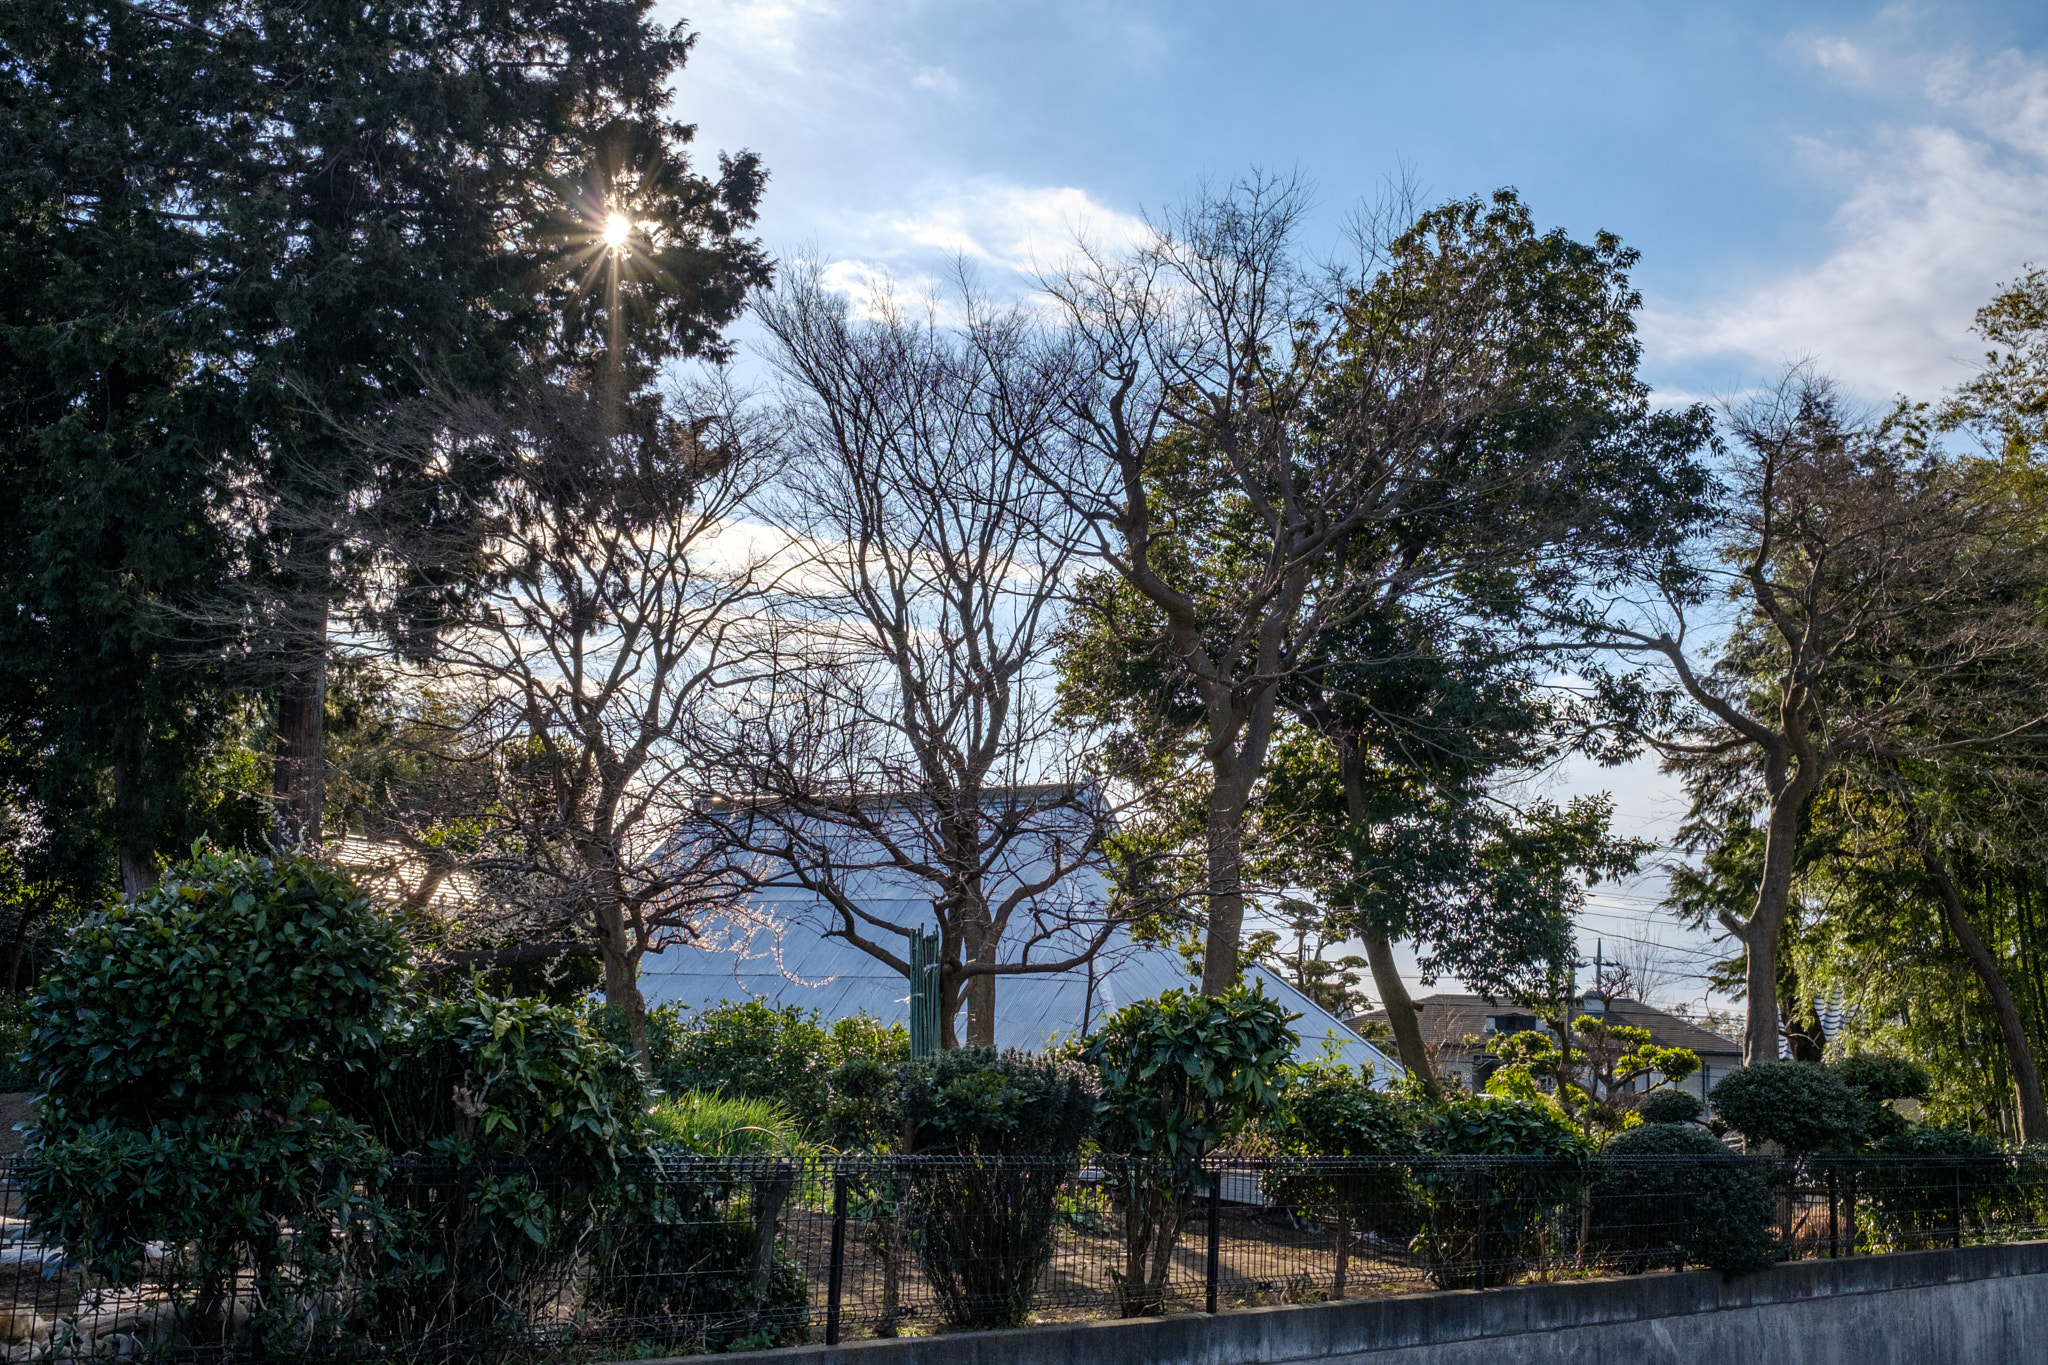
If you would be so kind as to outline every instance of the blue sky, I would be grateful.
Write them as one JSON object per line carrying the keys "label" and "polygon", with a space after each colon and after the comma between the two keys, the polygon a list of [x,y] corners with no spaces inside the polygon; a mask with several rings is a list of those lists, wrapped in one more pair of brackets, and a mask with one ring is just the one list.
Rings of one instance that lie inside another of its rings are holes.
{"label": "blue sky", "polygon": [[[700,127],[700,149],[756,149],[772,173],[760,231],[778,255],[809,249],[833,261],[849,287],[876,271],[914,288],[963,253],[991,291],[1023,291],[1032,260],[1049,260],[1077,226],[1109,238],[1204,177],[1224,181],[1254,166],[1302,172],[1319,188],[1310,246],[1334,245],[1346,211],[1405,173],[1433,200],[1517,186],[1541,221],[1583,235],[1609,228],[1640,250],[1647,376],[1668,401],[1736,394],[1792,359],[1811,357],[1852,390],[1879,401],[1899,391],[1930,398],[1961,376],[1978,349],[1968,332],[1972,311],[2029,260],[2048,262],[2048,6],[2017,4],[1501,4],[920,3],[916,0],[709,0],[661,9],[701,34],[676,110]],[[1565,787],[1614,789],[1625,828],[1668,831],[1677,796],[1651,767],[1568,775]],[[1648,916],[1655,879],[1604,897],[1586,937],[1605,932],[1700,946]]]}

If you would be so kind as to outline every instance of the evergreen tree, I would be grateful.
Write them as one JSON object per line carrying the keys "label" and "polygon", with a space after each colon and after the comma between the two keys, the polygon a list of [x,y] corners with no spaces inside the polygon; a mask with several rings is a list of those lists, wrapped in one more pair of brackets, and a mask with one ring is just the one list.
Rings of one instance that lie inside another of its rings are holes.
{"label": "evergreen tree", "polygon": [[628,410],[668,359],[722,353],[720,334],[767,266],[748,238],[764,174],[753,155],[721,158],[715,176],[690,168],[691,129],[665,113],[691,38],[653,23],[642,0],[415,0],[385,5],[29,0],[0,15],[0,378],[8,399],[0,425],[0,565],[13,611],[0,626],[0,705],[18,733],[32,732],[51,786],[104,788],[87,813],[112,833],[130,892],[148,882],[151,855],[182,836],[179,792],[202,765],[240,688],[270,700],[278,837],[319,837],[329,621],[338,618],[417,647],[464,578],[448,566],[394,563],[376,529],[392,523],[458,525],[489,470],[467,468],[455,444],[434,455],[361,438],[392,407],[437,390],[490,399],[535,371],[595,387]]}

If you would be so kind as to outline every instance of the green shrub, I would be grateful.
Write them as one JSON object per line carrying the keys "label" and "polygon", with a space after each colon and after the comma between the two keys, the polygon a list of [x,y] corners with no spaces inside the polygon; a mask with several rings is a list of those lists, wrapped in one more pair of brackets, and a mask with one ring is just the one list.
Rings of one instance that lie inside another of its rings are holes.
{"label": "green shrub", "polygon": [[1910,1059],[1874,1054],[1858,1054],[1844,1058],[1829,1068],[1846,1084],[1869,1100],[1880,1103],[1905,1099],[1925,1100],[1931,1092],[1931,1078],[1926,1066]]}
{"label": "green shrub", "polygon": [[815,1012],[794,1005],[775,1007],[759,1001],[725,1002],[691,1017],[670,1006],[649,1012],[655,1083],[665,1090],[712,1092],[735,1098],[762,1098],[779,1102],[802,1124],[808,1137],[825,1140],[831,1133],[831,1072],[845,1061],[861,1056],[891,1066],[909,1056],[908,1033],[902,1027],[886,1027],[868,1016],[855,1016],[826,1025]]}
{"label": "green shrub", "polygon": [[[1686,1261],[1733,1275],[1767,1269],[1780,1255],[1775,1229],[1776,1205],[1768,1178],[1753,1166],[1734,1156],[1716,1137],[1694,1124],[1652,1122],[1618,1133],[1604,1145],[1591,1188],[1591,1250],[1627,1270],[1640,1271],[1654,1265],[1652,1253],[1675,1243]],[[1669,1160],[1634,1162],[1606,1160],[1631,1157]]]}
{"label": "green shrub", "polygon": [[1424,1224],[1413,1245],[1430,1265],[1433,1279],[1441,1288],[1479,1287],[1503,1282],[1502,1264],[1540,1263],[1560,1253],[1578,1208],[1592,1146],[1554,1106],[1481,1094],[1442,1104],[1430,1112],[1422,1130],[1427,1150],[1441,1155],[1533,1158],[1492,1164],[1422,1164],[1415,1177]]}
{"label": "green shrub", "polygon": [[1374,1232],[1385,1240],[1407,1241],[1415,1232],[1417,1206],[1405,1164],[1393,1162],[1336,1170],[1289,1161],[1288,1157],[1408,1157],[1419,1148],[1418,1115],[1411,1101],[1371,1088],[1371,1071],[1356,1076],[1344,1067],[1311,1066],[1297,1072],[1282,1093],[1277,1116],[1265,1125],[1283,1153],[1263,1190],[1268,1200],[1285,1207],[1307,1209],[1330,1220],[1334,1267],[1332,1297],[1340,1299],[1347,1295],[1351,1243],[1358,1231]]}
{"label": "green shrub", "polygon": [[1874,1143],[1903,1135],[1912,1125],[1890,1106],[1890,1102],[1906,1099],[1925,1100],[1931,1092],[1931,1076],[1924,1066],[1913,1060],[1875,1054],[1856,1054],[1833,1064],[1828,1068],[1859,1096],[1863,1103],[1861,1140]]}
{"label": "green shrub", "polygon": [[1861,1097],[1833,1070],[1813,1063],[1772,1061],[1753,1064],[1730,1074],[1713,1088],[1710,1099],[1719,1116],[1749,1140],[1775,1143],[1790,1155],[1848,1151],[1865,1137],[1868,1111]]}
{"label": "green shrub", "polygon": [[1979,1231],[2017,1210],[2022,1188],[2015,1165],[2005,1160],[2003,1150],[1990,1139],[1962,1129],[1924,1125],[1889,1134],[1875,1146],[1879,1160],[1858,1164],[1856,1180],[1873,1205],[1878,1236],[1895,1246],[1909,1246],[1974,1228]]}
{"label": "green shrub", "polygon": [[99,1124],[136,1131],[237,1119],[244,1114],[313,1103],[337,1074],[367,1069],[382,1042],[403,952],[402,936],[345,876],[305,857],[250,858],[205,852],[169,871],[147,898],[113,904],[83,920],[32,1002],[34,1051],[43,1086],[38,1112],[46,1132]]}
{"label": "green shrub", "polygon": [[413,1339],[450,1332],[486,1338],[495,1331],[511,1332],[554,1296],[587,1237],[609,1221],[634,1221],[636,1191],[621,1163],[646,1148],[643,1085],[627,1054],[603,1037],[584,1011],[533,997],[500,998],[466,993],[425,1002],[401,1015],[388,1036],[379,1069],[357,1101],[391,1150],[405,1154],[376,1190],[388,1230],[366,1275],[357,1318],[366,1329]]}
{"label": "green shrub", "polygon": [[1688,1092],[1672,1088],[1653,1090],[1637,1107],[1637,1112],[1645,1124],[1682,1124],[1695,1123],[1705,1114],[1705,1106],[1699,1099]]}
{"label": "green shrub", "polygon": [[25,1207],[37,1235],[63,1244],[95,1275],[120,1285],[139,1277],[145,1243],[164,1243],[179,1258],[180,1316],[233,1332],[224,1299],[234,1274],[252,1268],[261,1302],[278,1307],[248,1321],[247,1334],[280,1350],[318,1325],[281,1308],[294,1300],[314,1302],[341,1276],[343,1252],[376,1211],[368,1205],[387,1156],[371,1132],[333,1101],[350,1076],[366,1076],[390,1030],[391,996],[402,957],[401,935],[344,876],[305,857],[254,858],[202,851],[171,870],[149,895],[86,916],[32,1002],[33,1045],[40,1077],[39,1124],[20,1174]]}
{"label": "green shrub", "polygon": [[1010,1154],[1070,1159],[1095,1125],[1098,1096],[1092,1071],[1078,1061],[984,1048],[960,1048],[908,1061],[897,1068],[896,1113],[915,1154],[983,1155]]}
{"label": "green shrub", "polygon": [[896,1092],[898,1120],[915,1155],[994,1160],[955,1160],[917,1166],[902,1209],[922,1266],[948,1324],[963,1328],[1014,1326],[1027,1321],[1036,1284],[1050,1255],[1059,1199],[1081,1143],[1093,1126],[1097,1099],[1092,1072],[1075,1060],[965,1047],[911,1060],[899,1069]]}
{"label": "green shrub", "polygon": [[1100,1075],[1097,1140],[1116,1183],[1124,1220],[1125,1266],[1112,1272],[1125,1317],[1163,1312],[1165,1281],[1181,1226],[1192,1206],[1201,1157],[1274,1108],[1297,1036],[1287,1027],[1293,1017],[1258,989],[1239,986],[1220,998],[1175,991],[1123,1008],[1084,1042],[1083,1057]]}
{"label": "green shrub", "polygon": [[877,1153],[894,1150],[903,1143],[902,1130],[896,1099],[898,1067],[871,1056],[855,1054],[840,1062],[829,1075],[830,1094],[826,1126],[830,1141],[842,1151]]}
{"label": "green shrub", "polygon": [[386,1039],[372,1093],[365,1097],[381,1134],[396,1152],[428,1154],[459,1163],[485,1158],[540,1158],[603,1178],[616,1170],[618,1157],[644,1148],[645,1090],[625,1051],[604,1037],[582,1010],[536,997],[496,998],[479,992],[432,1000],[402,1014]]}

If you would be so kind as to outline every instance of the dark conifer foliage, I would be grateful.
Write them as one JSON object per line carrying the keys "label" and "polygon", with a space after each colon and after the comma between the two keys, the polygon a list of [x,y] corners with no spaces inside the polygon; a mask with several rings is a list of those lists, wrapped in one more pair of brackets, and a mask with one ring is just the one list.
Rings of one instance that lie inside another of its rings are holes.
{"label": "dark conifer foliage", "polygon": [[237,691],[262,696],[271,731],[280,835],[318,835],[328,621],[352,618],[416,648],[431,634],[459,574],[410,574],[377,556],[377,517],[448,522],[463,517],[468,484],[485,476],[456,462],[388,462],[358,431],[394,406],[434,389],[490,398],[525,374],[601,387],[627,407],[670,358],[722,354],[721,332],[768,269],[748,231],[765,178],[754,155],[721,156],[712,173],[691,166],[692,128],[671,118],[668,101],[693,40],[634,0],[404,0],[389,4],[27,0],[0,13],[0,597],[0,702],[14,759],[54,820],[112,842],[131,892],[149,880],[152,854],[189,838],[190,785],[217,745]]}

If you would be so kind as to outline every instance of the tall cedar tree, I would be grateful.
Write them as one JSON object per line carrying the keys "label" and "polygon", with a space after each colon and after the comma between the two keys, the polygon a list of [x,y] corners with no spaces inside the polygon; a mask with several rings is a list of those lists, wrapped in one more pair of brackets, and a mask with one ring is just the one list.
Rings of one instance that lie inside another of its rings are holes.
{"label": "tall cedar tree", "polygon": [[[485,0],[420,0],[369,7],[318,0],[288,8],[225,0],[148,5],[28,0],[0,15],[2,366],[6,375],[0,551],[13,611],[0,627],[6,706],[81,772],[107,772],[124,883],[135,892],[175,826],[173,793],[218,724],[224,660],[239,657],[274,700],[276,829],[281,841],[320,836],[328,622],[341,617],[417,647],[462,578],[389,564],[361,529],[385,518],[459,521],[473,474],[458,462],[381,463],[355,430],[431,385],[488,399],[531,370],[580,376],[628,403],[667,358],[721,352],[720,332],[768,270],[748,238],[764,174],[752,154],[720,159],[716,176],[693,173],[685,152],[694,131],[663,114],[692,40],[651,23],[640,0],[549,0],[515,8]],[[632,269],[612,272],[602,230],[614,212],[628,220]]]}

